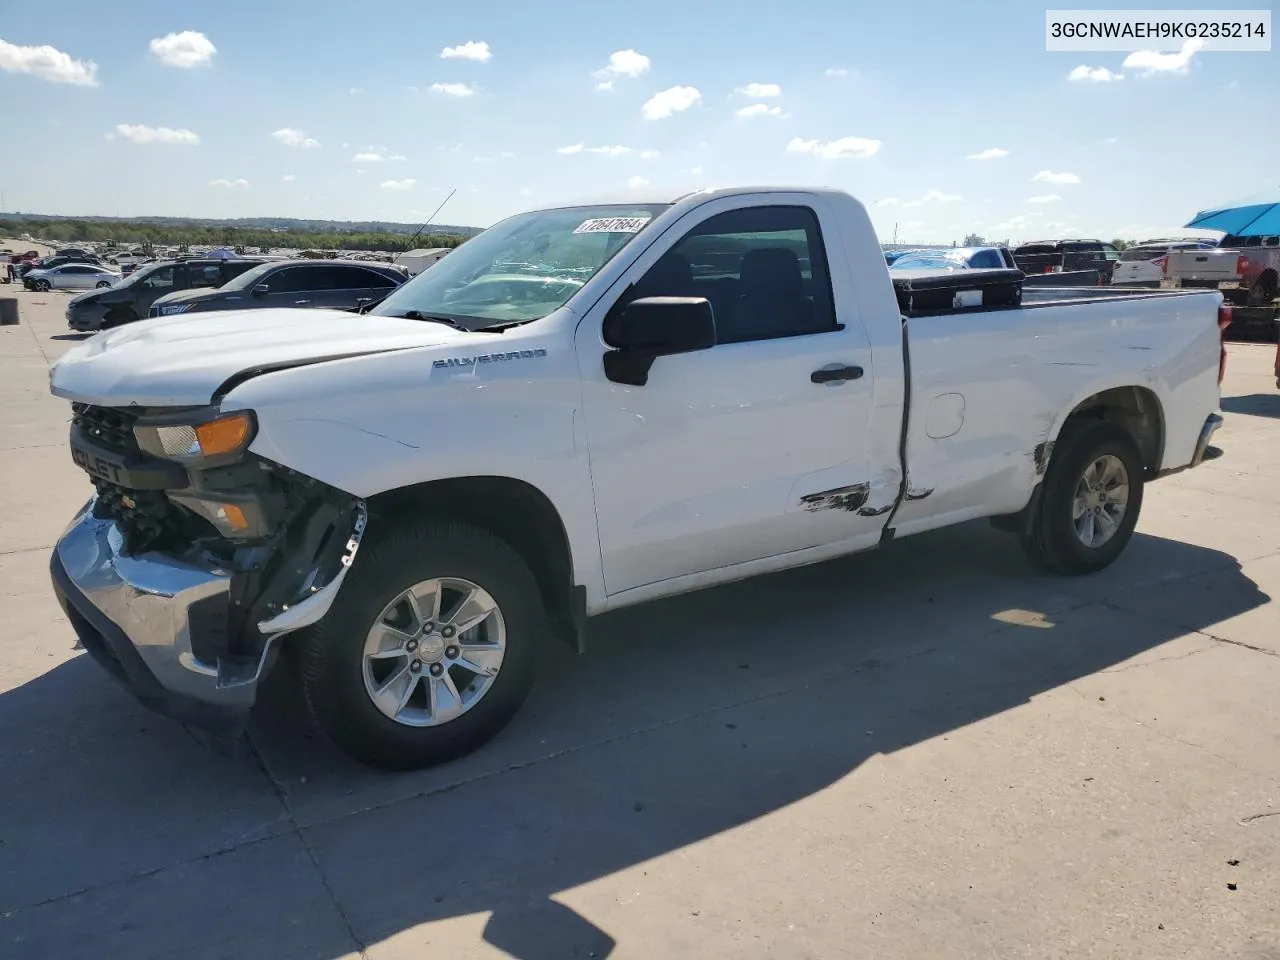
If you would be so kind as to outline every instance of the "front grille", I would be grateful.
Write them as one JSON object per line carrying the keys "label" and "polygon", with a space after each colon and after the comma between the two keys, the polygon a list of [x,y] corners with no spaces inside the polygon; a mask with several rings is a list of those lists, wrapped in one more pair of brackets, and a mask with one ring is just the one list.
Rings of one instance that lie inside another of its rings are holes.
{"label": "front grille", "polygon": [[72,406],[73,416],[72,423],[82,431],[86,437],[119,453],[136,456],[142,453],[132,429],[141,414],[122,408],[103,407],[74,402]]}

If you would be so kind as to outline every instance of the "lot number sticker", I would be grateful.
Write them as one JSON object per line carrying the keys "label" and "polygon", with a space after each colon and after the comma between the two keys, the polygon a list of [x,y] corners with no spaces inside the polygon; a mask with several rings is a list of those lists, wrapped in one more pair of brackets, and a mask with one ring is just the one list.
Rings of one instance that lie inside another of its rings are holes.
{"label": "lot number sticker", "polygon": [[574,234],[597,233],[622,233],[633,234],[638,232],[651,218],[647,216],[633,217],[596,218],[585,220],[574,230]]}

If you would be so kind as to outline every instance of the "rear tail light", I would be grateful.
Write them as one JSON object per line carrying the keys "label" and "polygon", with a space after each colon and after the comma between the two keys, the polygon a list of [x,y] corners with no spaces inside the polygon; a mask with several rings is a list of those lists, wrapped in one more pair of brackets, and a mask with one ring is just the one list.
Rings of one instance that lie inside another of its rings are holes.
{"label": "rear tail light", "polygon": [[1154,263],[1160,268],[1162,274],[1167,275],[1168,269],[1168,255],[1155,259]]}
{"label": "rear tail light", "polygon": [[1218,385],[1222,384],[1225,373],[1226,354],[1225,345],[1225,334],[1232,321],[1233,315],[1232,305],[1223,304],[1219,306],[1218,317],[1218,324],[1220,332],[1220,363],[1218,379]]}
{"label": "rear tail light", "polygon": [[1236,270],[1237,275],[1243,277],[1249,260],[1243,254],[1237,257]]}

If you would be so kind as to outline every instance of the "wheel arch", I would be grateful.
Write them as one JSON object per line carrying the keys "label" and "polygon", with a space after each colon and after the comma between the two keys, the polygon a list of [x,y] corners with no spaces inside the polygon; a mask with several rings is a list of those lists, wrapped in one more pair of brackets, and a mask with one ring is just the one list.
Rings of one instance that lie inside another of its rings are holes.
{"label": "wheel arch", "polygon": [[531,569],[556,632],[581,652],[585,643],[586,587],[577,584],[571,542],[562,516],[548,496],[531,483],[508,476],[482,475],[433,480],[393,489],[367,498],[371,520],[390,518],[400,520],[429,516],[462,520],[488,530],[512,547]]}
{"label": "wheel arch", "polygon": [[1062,416],[1047,440],[1038,447],[1035,454],[1038,473],[1043,474],[1052,455],[1054,443],[1068,423],[1083,418],[1092,418],[1116,423],[1132,436],[1140,451],[1148,480],[1159,473],[1163,460],[1166,436],[1164,406],[1157,392],[1149,386],[1126,384],[1098,389],[1081,398]]}

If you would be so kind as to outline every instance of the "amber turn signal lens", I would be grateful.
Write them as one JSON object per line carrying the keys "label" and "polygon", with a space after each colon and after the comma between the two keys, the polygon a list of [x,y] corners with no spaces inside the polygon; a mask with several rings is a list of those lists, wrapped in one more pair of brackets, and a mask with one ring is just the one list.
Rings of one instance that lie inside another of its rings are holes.
{"label": "amber turn signal lens", "polygon": [[198,425],[194,429],[203,456],[210,457],[238,452],[248,441],[252,428],[252,423],[248,412],[241,412],[223,417]]}
{"label": "amber turn signal lens", "polygon": [[231,532],[241,533],[249,529],[249,522],[242,509],[238,505],[227,503],[221,503],[218,508]]}

